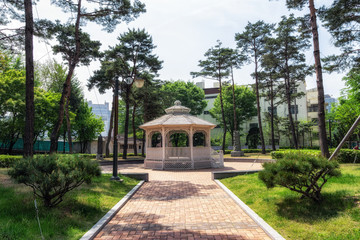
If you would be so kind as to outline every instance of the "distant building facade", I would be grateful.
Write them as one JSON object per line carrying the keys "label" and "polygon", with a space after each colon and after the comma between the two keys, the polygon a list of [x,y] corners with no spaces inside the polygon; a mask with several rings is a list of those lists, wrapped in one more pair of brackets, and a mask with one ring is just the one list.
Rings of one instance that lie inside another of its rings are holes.
{"label": "distant building facade", "polygon": [[105,101],[105,103],[103,104],[93,104],[92,101],[88,101],[88,106],[92,108],[92,111],[96,116],[101,117],[101,118],[104,123],[104,131],[100,134],[103,136],[107,136],[109,131],[110,123],[111,112],[109,107],[109,103]]}
{"label": "distant building facade", "polygon": [[[311,121],[317,124],[318,120],[317,114],[318,108],[317,101],[318,95],[317,88],[306,90],[306,83],[299,83],[295,91],[300,93],[301,92],[306,93],[292,102],[290,110],[294,121]],[[204,88],[204,82],[196,83],[196,85],[204,89],[205,95],[205,99],[207,102],[207,106],[202,113],[198,117],[218,125],[216,128],[212,130],[211,135],[213,137],[222,137],[223,131],[216,119],[212,118],[210,114],[210,109],[214,107],[214,102],[219,93],[218,84],[212,88]],[[262,120],[264,133],[265,143],[270,146],[271,139],[267,137],[270,127],[266,122],[264,112],[270,111],[270,102],[264,97],[260,97],[260,105],[262,113]],[[258,127],[258,121],[257,116],[255,116],[241,126],[243,136],[240,142],[245,143],[247,134],[251,128]],[[281,103],[276,106],[274,110],[276,116],[283,118],[287,118],[289,113],[287,103]],[[275,139],[276,145],[285,146],[289,146],[289,139],[283,137],[280,139]],[[316,136],[317,131],[317,127],[313,127],[313,132]],[[311,145],[318,145],[318,141],[313,141]],[[279,102],[280,99],[275,99],[274,102]],[[303,138],[298,141],[303,143]],[[333,97],[330,101],[336,101]],[[328,108],[330,104],[326,104],[326,108]]]}
{"label": "distant building facade", "polygon": [[327,112],[330,112],[332,108],[333,103],[337,103],[337,99],[332,97],[328,94],[325,94],[324,97],[325,97],[326,109]]}

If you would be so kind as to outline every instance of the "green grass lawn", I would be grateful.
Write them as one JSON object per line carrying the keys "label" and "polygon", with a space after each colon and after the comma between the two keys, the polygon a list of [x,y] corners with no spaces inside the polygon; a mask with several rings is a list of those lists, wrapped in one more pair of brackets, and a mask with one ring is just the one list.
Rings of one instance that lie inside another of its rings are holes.
{"label": "green grass lawn", "polygon": [[[47,209],[42,206],[40,199],[37,200],[39,207],[39,216],[43,233],[45,239],[78,239],[85,233],[110,209],[140,181],[122,176],[123,182],[114,182],[109,180],[111,176],[108,174],[104,174],[94,179],[92,184],[88,185],[84,184],[77,189],[65,195],[63,202],[59,205],[52,209]],[[34,206],[34,198],[32,193],[32,189],[23,185],[13,183],[7,175],[8,168],[7,169],[0,169],[0,239],[41,239],[39,228],[36,219],[36,214]]]}
{"label": "green grass lawn", "polygon": [[321,239],[356,240],[360,239],[360,164],[341,164],[342,177],[330,179],[322,191],[324,199],[322,203],[318,204],[306,199],[300,200],[300,195],[285,188],[276,187],[268,190],[265,185],[258,178],[258,174],[244,175],[221,180],[227,187],[286,239]]}

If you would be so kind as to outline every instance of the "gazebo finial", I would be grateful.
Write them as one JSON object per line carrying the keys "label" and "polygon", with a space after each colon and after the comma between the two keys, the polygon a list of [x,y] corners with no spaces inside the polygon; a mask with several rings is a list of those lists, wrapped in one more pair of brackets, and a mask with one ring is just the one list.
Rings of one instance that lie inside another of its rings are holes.
{"label": "gazebo finial", "polygon": [[181,106],[181,102],[178,100],[177,99],[174,103],[175,106]]}

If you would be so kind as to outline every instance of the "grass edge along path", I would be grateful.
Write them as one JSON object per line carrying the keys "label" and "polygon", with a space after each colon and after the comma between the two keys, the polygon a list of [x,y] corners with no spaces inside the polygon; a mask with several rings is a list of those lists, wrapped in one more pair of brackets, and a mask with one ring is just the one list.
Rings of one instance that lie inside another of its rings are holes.
{"label": "grass edge along path", "polygon": [[322,191],[324,199],[320,205],[306,199],[300,200],[300,195],[285,188],[279,187],[268,190],[265,185],[258,178],[258,174],[253,174],[238,176],[221,180],[221,182],[262,218],[285,238],[294,240],[307,239],[322,239],[339,240],[341,239],[354,240],[360,239],[360,164],[341,164],[341,168],[342,176],[335,178],[329,180]]}
{"label": "grass edge along path", "polygon": [[[101,176],[93,179],[93,183],[89,185],[84,184],[65,195],[64,201],[54,208],[50,209],[43,207],[40,199],[37,199],[39,210],[39,216],[43,234],[45,239],[79,239],[122,198],[137,185],[139,181],[123,176],[119,176],[125,181],[121,182],[110,181],[111,174],[102,174]],[[0,239],[41,239],[39,228],[36,219],[36,214],[34,206],[34,199],[31,188],[19,184],[15,184],[5,176],[9,169],[2,168],[0,171],[0,197]]]}

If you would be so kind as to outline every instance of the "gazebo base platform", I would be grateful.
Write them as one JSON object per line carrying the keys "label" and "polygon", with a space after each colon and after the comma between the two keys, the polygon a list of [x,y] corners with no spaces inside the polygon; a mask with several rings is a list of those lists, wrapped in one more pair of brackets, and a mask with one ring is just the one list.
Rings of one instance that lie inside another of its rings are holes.
{"label": "gazebo base platform", "polygon": [[196,161],[192,164],[191,160],[187,158],[188,159],[175,158],[177,159],[172,159],[166,160],[164,161],[164,165],[162,160],[154,160],[146,159],[144,162],[145,168],[151,169],[164,170],[181,170],[198,169],[213,168],[220,167],[215,165],[214,164],[212,160],[200,160]]}

